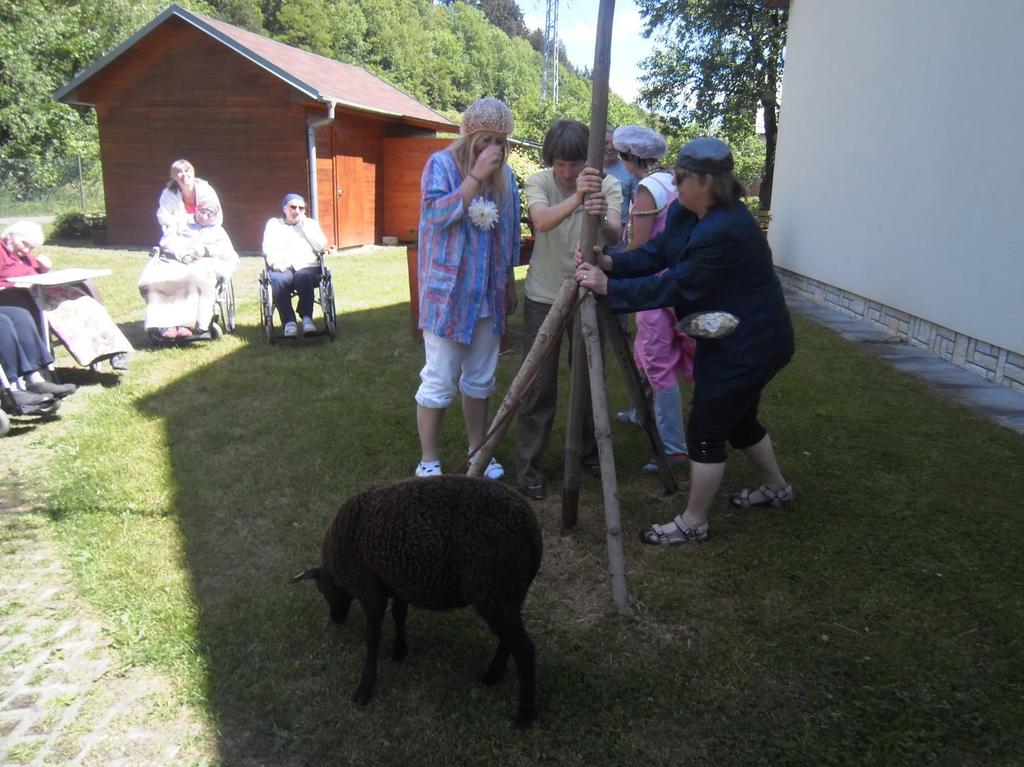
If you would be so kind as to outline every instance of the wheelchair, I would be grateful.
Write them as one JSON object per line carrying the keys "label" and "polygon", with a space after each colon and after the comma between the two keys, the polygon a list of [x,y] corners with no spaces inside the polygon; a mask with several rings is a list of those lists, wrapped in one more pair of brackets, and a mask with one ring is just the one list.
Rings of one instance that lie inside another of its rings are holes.
{"label": "wheelchair", "polygon": [[[320,273],[318,283],[314,289],[314,303],[320,306],[323,317],[323,329],[318,328],[316,332],[300,334],[298,337],[328,336],[332,343],[336,337],[337,327],[336,310],[332,276],[324,261],[325,253],[321,250],[317,255],[317,267]],[[259,278],[261,322],[265,338],[272,345],[282,339],[291,340],[293,339],[275,331],[274,324],[275,307],[273,297],[272,284],[270,280],[268,268],[265,264]],[[289,300],[293,300],[297,293],[293,290]]]}
{"label": "wheelchair", "polygon": [[198,340],[218,340],[226,333],[236,333],[236,301],[232,278],[219,277],[216,282],[213,315],[205,332],[183,337],[165,338],[154,328],[146,332],[151,343],[158,345],[176,345],[185,344]]}

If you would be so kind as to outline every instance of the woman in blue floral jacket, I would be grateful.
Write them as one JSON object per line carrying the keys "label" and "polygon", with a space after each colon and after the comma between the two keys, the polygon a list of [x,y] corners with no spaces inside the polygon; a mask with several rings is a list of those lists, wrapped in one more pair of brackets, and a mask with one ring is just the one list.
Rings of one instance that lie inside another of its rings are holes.
{"label": "woman in blue floral jacket", "polygon": [[[507,139],[515,126],[509,108],[499,100],[485,97],[469,106],[462,117],[460,136],[451,146],[430,156],[421,179],[422,198],[418,250],[419,296],[419,328],[424,332],[425,362],[416,394],[418,431],[421,444],[421,459],[416,469],[416,477],[441,474],[439,443],[444,414],[459,390],[470,450],[479,449],[485,436],[488,402],[493,391],[501,336],[505,331],[506,318],[517,306],[513,268],[517,264],[520,244],[518,187],[507,163]],[[505,474],[501,465],[493,458],[484,475],[497,480]]]}

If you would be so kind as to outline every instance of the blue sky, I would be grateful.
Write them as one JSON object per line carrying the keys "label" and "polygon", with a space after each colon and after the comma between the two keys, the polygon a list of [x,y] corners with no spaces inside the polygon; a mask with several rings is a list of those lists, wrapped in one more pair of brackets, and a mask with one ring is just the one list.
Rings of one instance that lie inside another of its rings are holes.
{"label": "blue sky", "polygon": [[[630,102],[635,98],[638,88],[638,62],[649,55],[652,43],[641,36],[642,24],[633,0],[616,0],[614,18],[609,83],[611,90]],[[592,68],[596,35],[597,7],[595,0],[559,0],[559,36],[566,49],[569,60],[576,66]],[[518,0],[528,29],[545,29],[546,0]]]}

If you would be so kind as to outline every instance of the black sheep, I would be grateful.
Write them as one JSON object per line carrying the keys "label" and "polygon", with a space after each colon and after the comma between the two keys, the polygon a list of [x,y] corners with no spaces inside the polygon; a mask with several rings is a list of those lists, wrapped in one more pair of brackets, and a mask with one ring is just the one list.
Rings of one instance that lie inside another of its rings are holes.
{"label": "black sheep", "polygon": [[522,622],[521,607],[542,560],[542,538],[534,512],[527,501],[512,489],[492,480],[453,475],[409,479],[364,491],[344,502],[325,532],[322,545],[322,566],[309,569],[291,580],[314,579],[330,608],[331,621],[343,623],[353,597],[360,602],[366,617],[366,656],[360,681],[352,700],[364,706],[369,700],[376,682],[381,625],[390,597],[395,628],[393,659],[399,663],[407,654],[405,623],[408,604],[435,610],[473,606],[498,637],[498,647],[482,682],[491,686],[503,678],[510,655],[515,659],[519,677],[518,725],[527,727],[535,716],[535,650]]}

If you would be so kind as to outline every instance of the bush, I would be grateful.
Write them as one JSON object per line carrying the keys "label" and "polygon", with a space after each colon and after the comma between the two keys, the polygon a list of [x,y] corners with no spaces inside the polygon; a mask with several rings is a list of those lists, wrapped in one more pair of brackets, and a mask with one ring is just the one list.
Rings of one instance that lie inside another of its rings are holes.
{"label": "bush", "polygon": [[525,197],[523,193],[526,179],[543,167],[531,154],[529,150],[516,147],[510,151],[508,157],[508,164],[512,171],[520,191],[520,208],[521,220],[529,221],[529,212]]}
{"label": "bush", "polygon": [[94,229],[106,229],[106,217],[104,213],[87,213],[80,211],[69,211],[59,215],[55,221],[53,229],[53,237],[61,239],[91,239]]}

